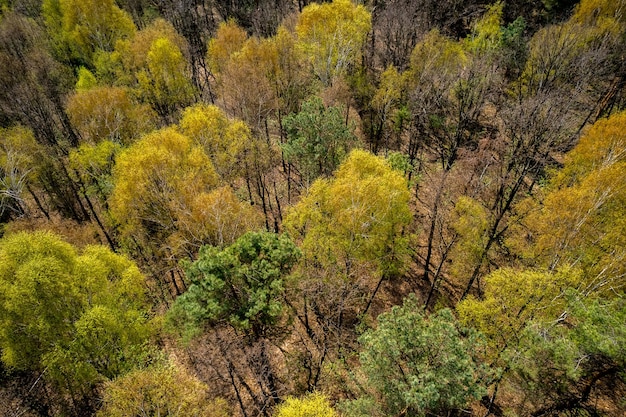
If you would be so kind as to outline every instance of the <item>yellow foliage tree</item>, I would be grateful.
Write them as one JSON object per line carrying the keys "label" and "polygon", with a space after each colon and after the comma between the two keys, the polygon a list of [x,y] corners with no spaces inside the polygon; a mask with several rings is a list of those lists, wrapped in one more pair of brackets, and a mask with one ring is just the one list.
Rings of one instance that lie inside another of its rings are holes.
{"label": "yellow foliage tree", "polygon": [[59,384],[77,401],[86,395],[93,395],[93,386],[104,379],[113,378],[142,363],[144,350],[142,346],[154,333],[154,325],[147,317],[144,289],[144,278],[134,263],[102,246],[89,246],[80,252],[50,232],[21,233],[10,234],[0,241],[0,346],[2,350],[2,361],[9,367],[21,370],[47,371],[43,377]]}
{"label": "yellow foliage tree", "polygon": [[25,199],[26,190],[30,190],[29,185],[37,181],[39,166],[36,162],[42,160],[46,150],[37,143],[31,130],[20,126],[16,126],[8,129],[0,129],[0,217],[7,218],[12,215],[21,216],[28,212],[28,206]]}
{"label": "yellow foliage tree", "polygon": [[328,399],[323,395],[319,393],[313,393],[301,398],[289,397],[279,406],[274,414],[274,417],[338,417],[339,414],[332,408]]}
{"label": "yellow foliage tree", "polygon": [[187,64],[180,49],[167,38],[159,38],[153,42],[147,55],[147,67],[141,70],[137,74],[141,96],[146,102],[150,103],[157,113],[166,121],[172,122],[172,115],[192,102],[194,94],[194,88],[187,74]]}
{"label": "yellow foliage tree", "polygon": [[211,70],[214,74],[219,74],[234,53],[238,52],[243,46],[248,37],[245,31],[233,21],[229,20],[220,24],[217,31],[216,36],[209,41],[207,51],[207,61]]}
{"label": "yellow foliage tree", "polygon": [[502,269],[494,271],[485,278],[484,297],[480,300],[470,296],[456,305],[460,321],[465,325],[473,327],[487,336],[493,358],[497,360],[505,348],[516,346],[519,342],[524,328],[533,320],[555,321],[564,313],[567,302],[565,295],[567,290],[576,286],[581,282],[582,278],[581,272],[570,268],[566,268],[553,273],[545,271]]}
{"label": "yellow foliage tree", "polygon": [[553,268],[576,263],[585,273],[586,279],[584,291],[588,293],[599,292],[606,295],[622,292],[626,283],[624,279],[626,254],[626,226],[624,208],[626,204],[626,185],[623,180],[626,175],[626,113],[622,112],[598,122],[583,135],[578,144],[566,157],[564,168],[555,175],[550,184],[541,206],[526,217],[525,222],[532,232],[533,244],[529,257],[541,259],[547,267]]}
{"label": "yellow foliage tree", "polygon": [[171,24],[162,19],[156,19],[152,24],[137,33],[131,38],[118,40],[115,44],[115,49],[111,52],[100,52],[95,59],[96,75],[101,82],[119,86],[130,87],[134,96],[142,101],[151,105],[165,123],[171,123],[176,118],[177,112],[192,102],[194,97],[195,91],[189,76],[188,59],[188,47],[184,38],[177,33]]}
{"label": "yellow foliage tree", "polygon": [[149,106],[135,103],[126,89],[118,87],[97,87],[78,91],[68,99],[67,112],[71,122],[80,135],[83,141],[93,144],[106,140],[126,144],[133,142],[141,135],[150,131],[156,126],[156,116]]}
{"label": "yellow foliage tree", "polygon": [[130,16],[116,5],[115,0],[45,0],[43,4],[43,14],[51,36],[56,41],[59,52],[67,58],[77,60],[90,66],[93,62],[94,54],[98,51],[112,51],[117,40],[131,38],[134,34],[136,29]]}
{"label": "yellow foliage tree", "polygon": [[572,20],[578,23],[595,23],[600,25],[609,23],[616,20],[622,24],[626,23],[626,18],[623,13],[626,9],[626,1],[622,0],[581,0],[575,10]]}
{"label": "yellow foliage tree", "polygon": [[137,370],[106,384],[104,391],[103,408],[97,413],[97,417],[141,417],[145,416],[180,417],[228,417],[230,413],[226,401],[219,399],[211,401],[207,395],[208,387],[185,370],[170,364]]}
{"label": "yellow foliage tree", "polygon": [[217,188],[219,179],[211,161],[201,146],[172,127],[151,133],[135,143],[119,155],[113,171],[114,188],[109,201],[111,214],[119,224],[123,235],[164,258],[177,259],[181,256],[192,256],[202,244],[220,245],[229,243],[253,226],[257,218],[252,208],[236,198],[230,188]]}
{"label": "yellow foliage tree", "polygon": [[354,64],[371,28],[371,14],[361,5],[355,5],[349,0],[335,0],[331,3],[320,4],[312,3],[303,9],[296,24],[296,32],[298,36],[298,44],[304,53],[310,64],[313,72],[324,86],[330,86],[337,77],[343,76],[350,65]]}
{"label": "yellow foliage tree", "polygon": [[260,134],[264,129],[264,124],[270,115],[276,111],[279,101],[278,92],[272,82],[278,69],[278,52],[272,40],[253,38],[247,40],[238,52],[232,55],[229,60],[224,63],[222,70],[218,77],[220,94],[227,108],[234,114],[249,124],[255,133]]}
{"label": "yellow foliage tree", "polygon": [[469,51],[478,53],[495,49],[500,45],[502,34],[502,30],[501,26],[502,22],[503,5],[502,1],[498,1],[487,8],[486,13],[475,23],[473,32],[470,37],[466,40]]}
{"label": "yellow foliage tree", "polygon": [[202,146],[206,153],[211,159],[218,173],[223,180],[228,181],[242,175],[241,165],[252,140],[250,131],[244,122],[237,120],[229,120],[224,112],[217,107],[210,105],[199,104],[185,109],[179,124],[182,132]]}
{"label": "yellow foliage tree", "polygon": [[409,193],[406,180],[400,173],[389,167],[385,160],[362,150],[353,150],[331,179],[322,179],[315,181],[308,193],[288,214],[284,223],[292,235],[302,239],[302,247],[305,258],[315,263],[328,266],[335,265],[346,266],[344,272],[349,276],[350,265],[354,262],[371,263],[382,276],[395,273],[406,250],[407,238],[403,234],[403,228],[411,221],[411,213],[409,209]]}

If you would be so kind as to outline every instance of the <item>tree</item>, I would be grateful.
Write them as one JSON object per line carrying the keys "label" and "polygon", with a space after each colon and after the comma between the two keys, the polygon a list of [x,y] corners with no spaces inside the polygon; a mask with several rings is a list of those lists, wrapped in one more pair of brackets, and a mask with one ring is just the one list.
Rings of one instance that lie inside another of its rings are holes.
{"label": "tree", "polygon": [[184,288],[184,283],[174,277],[180,271],[176,264],[183,256],[193,258],[202,244],[230,244],[239,236],[257,224],[258,217],[251,206],[240,201],[229,187],[218,187],[219,179],[210,160],[201,146],[171,127],[154,132],[144,137],[122,152],[117,159],[113,172],[113,190],[108,201],[113,220],[118,223],[125,247],[140,256],[153,271],[154,277],[164,291],[162,284],[167,274],[174,293],[181,294]]}
{"label": "tree", "polygon": [[100,53],[96,58],[96,76],[107,84],[122,86],[136,87],[137,82],[136,75],[140,70],[146,69],[148,65],[147,60],[148,54],[154,42],[161,38],[166,38],[186,57],[187,46],[185,39],[181,37],[170,23],[162,19],[156,19],[147,26],[138,32],[131,38],[117,41],[114,50],[110,53]]}
{"label": "tree", "polygon": [[189,77],[188,52],[188,46],[185,39],[181,37],[169,23],[161,19],[157,19],[131,38],[120,40],[116,42],[114,51],[98,53],[95,60],[96,74],[103,82],[119,86],[126,86],[131,88],[135,96],[145,103],[150,104],[155,112],[161,117],[163,124],[170,124],[177,119],[179,111],[194,101],[196,91]]}
{"label": "tree", "polygon": [[279,406],[274,414],[274,417],[337,417],[338,414],[331,406],[328,399],[323,395],[319,393],[313,393],[301,398],[288,397],[283,404]]}
{"label": "tree", "polygon": [[375,59],[374,65],[384,69],[392,65],[402,72],[406,69],[411,52],[419,41],[428,33],[434,29],[449,37],[459,39],[467,34],[467,17],[477,14],[486,2],[474,0],[463,1],[415,0],[377,0],[372,11],[372,40],[371,44],[373,51],[367,51],[373,54]]}
{"label": "tree", "polygon": [[168,128],[146,135],[119,155],[113,173],[114,190],[109,201],[112,215],[122,226],[122,233],[129,234],[142,235],[153,238],[157,236],[164,240],[176,227],[177,211],[191,206],[191,201],[198,196],[211,190],[218,184],[218,178],[212,165],[202,148],[172,128]]}
{"label": "tree", "polygon": [[364,379],[365,392],[358,399],[344,402],[342,408],[348,416],[393,416],[397,415],[418,416],[430,414],[441,415],[464,407],[473,399],[478,399],[487,392],[485,388],[490,373],[478,362],[481,344],[478,334],[458,325],[450,310],[445,309],[426,317],[421,314],[417,299],[413,294],[404,299],[403,306],[394,306],[390,312],[379,315],[377,328],[367,330],[359,339],[361,350],[359,356]]}
{"label": "tree", "polygon": [[55,61],[47,50],[45,34],[35,22],[15,13],[5,14],[0,23],[0,56],[4,64],[0,70],[0,117],[7,123],[20,124],[31,128],[39,143],[53,147],[56,152],[78,144],[78,138],[70,124],[63,105],[64,96],[73,86],[74,81],[70,69]]}
{"label": "tree", "polygon": [[407,182],[401,173],[391,168],[385,160],[362,150],[353,150],[331,178],[315,180],[307,195],[287,213],[284,223],[286,229],[300,244],[303,254],[298,270],[298,279],[292,281],[290,287],[290,306],[298,320],[296,328],[300,331],[301,355],[297,357],[294,376],[303,389],[316,390],[325,362],[343,354],[346,349],[352,349],[355,343],[354,328],[367,313],[384,281],[400,275],[408,248],[409,234],[404,229],[411,220]]}
{"label": "tree", "polygon": [[[204,246],[195,262],[186,264],[186,270],[191,282],[188,290],[178,298],[167,314],[167,322],[170,329],[188,341],[207,334],[218,355],[212,367],[230,376],[229,384],[244,414],[248,406],[260,413],[279,402],[282,391],[275,355],[280,355],[270,342],[283,334],[284,327],[280,325],[285,315],[285,282],[301,253],[288,236],[265,232],[249,232],[227,247]],[[256,383],[252,386],[245,382],[246,377],[252,377]]]}
{"label": "tree", "polygon": [[215,36],[208,42],[207,59],[210,70],[215,74],[220,73],[232,55],[239,51],[243,46],[248,37],[245,31],[232,20],[228,20],[220,24]]}
{"label": "tree", "polygon": [[137,74],[141,95],[145,101],[151,104],[164,121],[171,122],[174,114],[192,102],[194,91],[192,84],[186,75],[186,69],[187,65],[180,50],[166,38],[158,38],[151,46],[147,56],[147,68]]}
{"label": "tree", "polygon": [[7,219],[26,215],[29,211],[28,205],[25,199],[27,190],[32,190],[29,185],[37,179],[36,166],[33,159],[41,156],[42,147],[38,145],[32,133],[29,129],[19,126],[7,129],[0,129],[0,185],[0,219]]}
{"label": "tree", "polygon": [[284,280],[299,257],[301,252],[286,235],[279,236],[268,232],[249,232],[224,249],[212,246],[203,246],[196,262],[186,265],[187,273],[192,282],[187,292],[179,297],[168,314],[172,328],[180,329],[186,338],[199,333],[205,326],[225,323],[249,333],[255,340],[264,336],[283,315]]}
{"label": "tree", "polygon": [[57,54],[65,60],[72,61],[83,65],[92,66],[95,53],[99,51],[112,51],[117,40],[131,38],[134,34],[136,29],[132,20],[129,15],[118,7],[113,0],[95,1],[55,0],[44,0],[42,12],[48,31],[56,44]]}
{"label": "tree", "polygon": [[245,164],[247,155],[250,151],[250,143],[252,139],[250,130],[245,123],[239,120],[229,120],[224,112],[217,107],[198,104],[185,109],[179,124],[182,132],[202,146],[206,153],[210,158],[217,172],[224,181],[231,181],[243,175],[241,164]]}
{"label": "tree", "polygon": [[[477,135],[481,130],[480,115],[485,103],[496,90],[498,83],[498,73],[490,62],[468,53],[463,44],[449,39],[433,30],[415,48],[411,55],[410,67],[406,73],[409,103],[412,119],[413,130],[421,136],[425,147],[438,156],[443,171],[449,171],[458,158],[462,149],[476,146]],[[411,144],[409,153],[411,157]]]}
{"label": "tree", "polygon": [[[292,13],[296,11],[294,2],[283,0],[264,0],[258,1],[244,0],[242,1],[230,1],[218,2],[214,6],[222,19],[225,21],[229,19],[237,21],[245,30],[257,36],[264,36],[268,37],[275,34],[276,30],[280,23]],[[302,0],[298,2],[302,4]]]}
{"label": "tree", "polygon": [[68,98],[67,109],[68,116],[73,126],[80,135],[82,142],[95,144],[103,140],[108,140],[122,144],[131,144],[143,134],[147,133],[156,127],[156,115],[148,105],[142,105],[135,102],[129,93],[128,89],[117,87],[95,87],[87,89],[81,89]]}
{"label": "tree", "polygon": [[[406,127],[409,117],[406,104],[407,100],[405,92],[406,82],[405,78],[394,66],[389,66],[380,76],[379,86],[374,93],[370,104],[376,118],[376,122],[370,122],[370,130],[369,139],[373,152],[377,152],[381,145],[385,150],[401,148],[401,133]],[[416,153],[412,152],[413,160]]]}
{"label": "tree", "polygon": [[145,358],[144,344],[154,333],[154,325],[149,321],[144,296],[143,277],[134,263],[100,246],[91,246],[78,253],[76,249],[53,234],[45,232],[27,233],[23,232],[6,236],[0,242],[0,311],[2,360],[9,368],[43,372],[45,379],[70,396],[75,413],[80,413],[81,407],[92,408],[93,389],[98,382],[119,375],[140,364]]}
{"label": "tree", "polygon": [[201,0],[194,0],[190,3],[176,0],[158,0],[142,6],[147,9],[154,7],[158,8],[160,15],[167,19],[186,40],[189,46],[189,52],[191,67],[191,76],[195,87],[203,96],[213,102],[214,98],[209,82],[211,74],[205,59],[207,48],[207,40],[210,34],[214,33],[216,25],[213,8],[222,3],[208,2]]}
{"label": "tree", "polygon": [[384,276],[390,276],[399,270],[399,265],[406,250],[407,241],[402,229],[409,223],[411,216],[408,204],[409,200],[409,193],[406,181],[401,174],[389,167],[384,160],[362,150],[353,150],[330,179],[319,179],[314,183],[307,194],[288,214],[284,224],[294,237],[301,239],[304,258],[327,267],[334,264],[344,268],[345,277],[351,277],[350,265],[357,262],[372,263],[378,272]]}
{"label": "tree", "polygon": [[330,86],[339,77],[344,75],[349,67],[355,63],[371,27],[371,15],[362,5],[356,6],[349,0],[335,0],[331,3],[323,4],[312,3],[303,9],[296,25],[296,32],[298,36],[298,43],[309,60],[312,71],[319,80],[323,86]]}
{"label": "tree", "polygon": [[585,272],[585,293],[592,294],[600,292],[612,297],[615,292],[622,293],[625,285],[623,261],[626,257],[624,235],[623,209],[626,198],[626,190],[621,179],[626,173],[626,136],[623,129],[626,124],[626,113],[622,112],[597,122],[583,135],[574,149],[566,155],[563,168],[555,172],[549,182],[540,204],[534,203],[529,213],[522,221],[532,236],[526,256],[539,260],[545,267],[553,269],[570,264],[576,264]]}
{"label": "tree", "polygon": [[[89,197],[94,197],[103,209],[108,209],[107,200],[113,190],[112,174],[115,158],[121,150],[121,146],[117,143],[107,140],[103,140],[97,144],[83,144],[77,149],[72,150],[69,156],[69,166],[72,170],[72,176],[75,180],[83,185],[85,194]],[[105,210],[99,211],[106,215]]]}
{"label": "tree", "polygon": [[230,415],[228,406],[224,400],[220,399],[209,401],[207,393],[208,387],[185,370],[172,364],[160,364],[143,369],[138,369],[105,384],[104,391],[103,406],[96,415],[100,417],[140,417],[148,415],[156,415],[166,417],[226,417]]}
{"label": "tree", "polygon": [[501,1],[497,1],[493,5],[489,6],[482,17],[475,22],[473,32],[466,40],[468,49],[475,53],[482,53],[499,48],[502,42],[503,31],[501,26],[502,22],[503,7],[504,5]]}
{"label": "tree", "polygon": [[[406,148],[410,161],[416,161],[420,153],[425,152],[436,157],[436,164],[423,164],[422,177],[418,199],[426,211],[424,228],[427,232],[423,261],[424,269],[423,280],[431,285],[431,295],[437,286],[456,238],[447,221],[460,194],[466,193],[469,187],[461,188],[453,183],[456,176],[455,165],[478,147],[479,140],[487,128],[482,116],[489,101],[496,99],[500,82],[500,74],[494,62],[477,47],[472,50],[470,41],[454,41],[433,30],[416,45],[411,55],[409,68],[403,75],[407,99],[409,140]],[[430,183],[431,187],[421,187],[421,183]],[[465,177],[458,182],[467,184]]]}
{"label": "tree", "polygon": [[303,103],[302,108],[297,114],[291,114],[283,119],[283,125],[287,135],[287,140],[282,146],[286,161],[293,164],[298,170],[302,179],[302,187],[306,190],[317,177],[330,177],[350,151],[357,143],[357,139],[354,133],[354,127],[346,124],[340,108],[331,106],[327,108],[319,97],[315,97]]}
{"label": "tree", "polygon": [[228,111],[245,121],[257,136],[265,135],[268,142],[268,118],[278,110],[280,98],[273,82],[278,71],[278,51],[275,44],[269,39],[260,39],[253,37],[247,39],[236,53],[231,54],[220,72],[215,74],[217,79],[219,95]]}
{"label": "tree", "polygon": [[564,268],[553,273],[545,271],[502,269],[494,271],[485,278],[484,296],[481,300],[470,296],[457,305],[461,323],[475,328],[487,336],[495,363],[499,361],[503,351],[507,346],[514,346],[519,343],[521,332],[533,320],[556,320],[566,309],[566,300],[565,296],[568,289],[577,287],[582,281],[581,272],[570,268]]}
{"label": "tree", "polygon": [[626,335],[621,324],[625,318],[626,310],[623,298],[605,300],[583,297],[571,290],[567,296],[567,315],[562,316],[558,322],[537,320],[530,323],[522,333],[520,345],[508,355],[512,360],[510,380],[528,393],[523,401],[508,406],[520,410],[532,410],[534,416],[562,413],[597,413],[610,409],[617,415],[624,412],[625,408],[619,392],[625,387],[624,371],[626,364]]}

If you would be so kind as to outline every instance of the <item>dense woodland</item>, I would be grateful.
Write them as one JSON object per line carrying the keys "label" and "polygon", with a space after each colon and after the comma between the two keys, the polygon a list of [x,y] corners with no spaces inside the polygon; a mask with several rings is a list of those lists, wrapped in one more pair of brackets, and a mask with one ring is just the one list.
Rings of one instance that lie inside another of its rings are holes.
{"label": "dense woodland", "polygon": [[0,0],[0,416],[23,416],[407,417],[416,416],[623,416],[626,411],[626,0],[390,0],[314,2],[299,0]]}

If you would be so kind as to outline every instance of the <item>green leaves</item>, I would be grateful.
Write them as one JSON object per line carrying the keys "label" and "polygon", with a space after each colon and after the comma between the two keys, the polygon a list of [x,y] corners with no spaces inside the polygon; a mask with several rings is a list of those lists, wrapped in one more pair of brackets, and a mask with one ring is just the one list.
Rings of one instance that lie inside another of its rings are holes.
{"label": "green leaves", "polygon": [[481,347],[477,334],[460,327],[449,310],[444,309],[426,318],[420,313],[421,307],[416,297],[410,294],[401,306],[392,307],[392,311],[379,315],[377,328],[366,331],[359,340],[361,346],[360,361],[366,378],[365,385],[367,394],[361,400],[345,402],[343,406],[348,416],[367,415],[397,415],[406,411],[406,416],[418,416],[426,414],[439,414],[463,407],[472,399],[478,398],[486,393],[487,371],[479,364],[477,355]]}
{"label": "green leaves", "polygon": [[187,340],[201,331],[203,326],[227,322],[236,328],[251,332],[252,336],[260,336],[281,317],[283,306],[283,280],[299,257],[301,253],[286,235],[280,236],[266,232],[251,232],[242,236],[232,245],[223,249],[216,247],[206,246],[201,249],[198,260],[187,266],[187,273],[192,282],[187,292],[178,298],[168,314],[168,318],[171,327],[177,328]]}
{"label": "green leaves", "polygon": [[282,145],[286,160],[295,165],[300,172],[304,188],[308,188],[312,181],[321,176],[328,177],[333,173],[346,156],[350,149],[356,145],[357,139],[354,133],[354,127],[345,123],[341,108],[335,107],[325,107],[320,97],[315,97],[302,104],[300,113],[288,115],[283,121],[283,126],[287,134],[287,142]]}

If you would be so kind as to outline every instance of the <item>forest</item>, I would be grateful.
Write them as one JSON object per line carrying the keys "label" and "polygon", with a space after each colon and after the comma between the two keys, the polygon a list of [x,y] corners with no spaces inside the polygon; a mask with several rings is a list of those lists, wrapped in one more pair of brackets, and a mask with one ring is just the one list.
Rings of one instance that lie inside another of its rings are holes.
{"label": "forest", "polygon": [[626,0],[156,0],[0,0],[0,415],[14,417],[81,416],[276,417],[623,417],[626,411]]}

